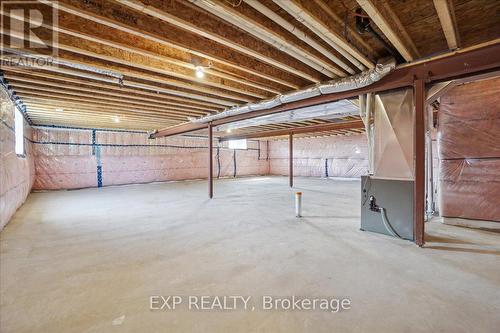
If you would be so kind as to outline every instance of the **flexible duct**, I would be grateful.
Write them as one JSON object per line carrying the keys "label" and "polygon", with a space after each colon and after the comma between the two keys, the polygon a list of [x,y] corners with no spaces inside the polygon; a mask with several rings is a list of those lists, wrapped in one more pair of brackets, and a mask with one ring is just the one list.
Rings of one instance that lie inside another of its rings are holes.
{"label": "flexible duct", "polygon": [[205,123],[235,115],[244,114],[249,112],[273,108],[280,105],[321,95],[335,93],[357,89],[368,86],[378,81],[391,72],[396,66],[395,60],[392,58],[384,63],[379,63],[372,69],[363,72],[359,74],[344,78],[333,80],[304,89],[285,94],[279,95],[271,99],[255,103],[252,103],[241,106],[234,107],[220,113],[199,118],[189,120],[194,123]]}

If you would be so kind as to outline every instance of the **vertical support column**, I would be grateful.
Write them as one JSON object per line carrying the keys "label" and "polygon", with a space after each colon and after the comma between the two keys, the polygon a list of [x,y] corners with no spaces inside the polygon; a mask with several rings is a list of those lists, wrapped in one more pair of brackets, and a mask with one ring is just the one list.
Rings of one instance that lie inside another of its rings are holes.
{"label": "vertical support column", "polygon": [[434,188],[433,156],[432,131],[434,127],[433,110],[432,106],[426,106],[426,113],[427,133],[426,137],[428,141],[427,144],[427,185],[426,196],[427,202],[426,206],[427,210],[427,220],[431,217],[435,210],[434,203]]}
{"label": "vertical support column", "polygon": [[425,202],[425,119],[425,82],[421,79],[416,79],[414,82],[415,112],[414,125],[414,168],[415,172],[414,191],[414,211],[413,215],[415,242],[418,246],[422,246],[424,243],[424,224]]}
{"label": "vertical support column", "polygon": [[291,132],[289,135],[289,186],[292,187],[293,187],[293,135]]}
{"label": "vertical support column", "polygon": [[208,179],[208,187],[209,199],[213,198],[213,158],[212,154],[213,148],[213,130],[212,125],[210,122],[208,125]]}

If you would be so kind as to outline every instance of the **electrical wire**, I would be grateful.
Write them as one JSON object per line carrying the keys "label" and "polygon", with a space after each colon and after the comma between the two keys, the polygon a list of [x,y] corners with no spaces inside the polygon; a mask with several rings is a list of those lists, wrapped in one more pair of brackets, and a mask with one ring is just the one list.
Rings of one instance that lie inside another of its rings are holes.
{"label": "electrical wire", "polygon": [[382,217],[382,220],[385,227],[388,232],[393,236],[398,238],[402,238],[394,229],[390,223],[387,218],[386,211],[384,207],[379,207],[379,211]]}
{"label": "electrical wire", "polygon": [[239,0],[239,2],[237,3],[233,3],[232,1],[226,0],[224,1],[229,4],[233,7],[235,7],[235,8],[240,6],[242,4],[243,0]]}

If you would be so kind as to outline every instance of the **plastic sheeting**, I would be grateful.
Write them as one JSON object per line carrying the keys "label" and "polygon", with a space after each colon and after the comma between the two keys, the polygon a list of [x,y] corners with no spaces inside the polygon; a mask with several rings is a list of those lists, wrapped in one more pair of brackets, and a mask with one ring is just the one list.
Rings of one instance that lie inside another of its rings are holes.
{"label": "plastic sheeting", "polygon": [[500,77],[466,84],[455,87],[441,98],[439,117],[439,129],[437,140],[440,161],[439,179],[440,191],[440,211],[442,216],[495,221],[500,221],[500,206],[497,201],[500,196],[500,134],[500,96],[497,91],[500,84]]}
{"label": "plastic sheeting", "polygon": [[[299,176],[327,177],[356,178],[367,174],[368,168],[368,146],[366,137],[363,133],[358,135],[344,136],[335,136],[315,138],[298,138],[294,139],[294,175]],[[288,175],[288,140],[281,140],[277,141],[270,141],[270,174],[275,175]]]}
{"label": "plastic sheeting", "polygon": [[441,160],[440,169],[440,191],[441,215],[447,217],[458,217],[463,218],[496,221],[500,222],[500,207],[499,203],[500,193],[500,158],[498,159],[470,159],[448,160]]}
{"label": "plastic sheeting", "polygon": [[[18,157],[15,152],[14,113],[15,107],[3,87],[0,87],[0,230],[5,226],[16,211],[24,202],[31,190],[34,177],[34,168],[32,152],[32,147],[29,141],[25,139],[25,147],[26,157]],[[29,126],[25,123],[25,131],[24,135],[29,138],[31,134]]]}
{"label": "plastic sheeting", "polygon": [[500,95],[498,90],[500,86],[500,78],[475,82],[455,87],[441,99],[439,114],[439,131],[438,135],[439,149],[439,155],[441,159],[460,158],[479,158],[500,157]]}
{"label": "plastic sheeting", "polygon": [[[203,138],[184,137],[149,139],[147,133],[104,131],[97,130],[93,136],[92,131],[88,130],[34,128],[34,148],[36,156],[36,178],[34,189],[40,190],[53,189],[69,189],[101,186],[206,178],[208,165],[207,158],[207,140]],[[259,175],[268,174],[269,169],[268,162],[262,157],[267,155],[266,145],[260,144],[261,159],[259,159],[258,142],[250,141],[248,150],[237,150],[236,155],[236,175]],[[224,142],[217,158],[217,148],[213,150],[214,166],[214,176],[235,176],[233,150],[227,150]],[[95,137],[95,146],[91,145]]]}

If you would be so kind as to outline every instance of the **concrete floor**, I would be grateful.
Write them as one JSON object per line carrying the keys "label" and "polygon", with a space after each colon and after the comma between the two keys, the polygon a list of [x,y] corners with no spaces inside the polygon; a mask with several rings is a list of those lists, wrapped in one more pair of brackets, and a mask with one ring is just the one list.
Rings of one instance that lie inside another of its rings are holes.
{"label": "concrete floor", "polygon": [[[429,242],[423,250],[408,242],[359,230],[359,182],[298,178],[296,189],[303,192],[305,218],[294,218],[293,191],[287,188],[287,179],[279,176],[216,181],[214,200],[208,200],[204,181],[141,185],[40,193],[33,193],[1,234],[0,270],[1,300],[0,332],[352,332],[497,332],[500,325],[500,234],[449,226],[434,222],[427,225]],[[153,295],[248,295],[256,305],[255,311],[190,311],[184,308],[173,311],[150,311],[148,298]],[[317,297],[349,297],[352,309],[336,313],[321,311],[263,311],[259,305],[263,295]]]}

